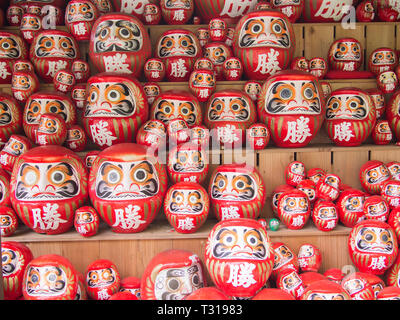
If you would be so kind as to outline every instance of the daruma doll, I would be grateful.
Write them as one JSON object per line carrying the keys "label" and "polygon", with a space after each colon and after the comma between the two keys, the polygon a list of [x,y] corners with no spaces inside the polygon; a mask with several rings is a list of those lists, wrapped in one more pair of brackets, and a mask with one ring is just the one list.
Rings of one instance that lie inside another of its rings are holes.
{"label": "daruma doll", "polygon": [[26,44],[21,36],[12,33],[6,32],[0,32],[0,64],[4,70],[1,74],[0,79],[0,84],[8,84],[11,82],[12,74],[12,70],[14,62],[20,59],[26,59],[28,55],[28,49]]}
{"label": "daruma doll", "polygon": [[257,80],[266,80],[269,76],[287,68],[292,60],[295,47],[295,37],[292,25],[284,14],[278,11],[271,10],[265,11],[257,11],[244,15],[236,26],[232,45],[234,55],[242,61],[244,73],[248,79]]}
{"label": "daruma doll", "polygon": [[98,154],[91,167],[89,178],[89,196],[94,207],[101,217],[112,229],[112,231],[119,233],[130,233],[141,232],[150,224],[158,213],[162,205],[167,186],[167,174],[164,165],[160,164],[157,158],[148,154],[148,147],[132,143],[121,143],[107,148]]}
{"label": "daruma doll", "polygon": [[322,125],[325,111],[325,104],[321,88],[316,77],[306,72],[294,70],[282,71],[272,76],[264,83],[260,97],[258,101],[258,113],[261,121],[267,124],[270,130],[271,137],[275,144],[280,147],[302,147],[307,145],[315,136]]}
{"label": "daruma doll", "polygon": [[2,148],[7,142],[11,135],[16,134],[20,132],[22,128],[22,111],[16,99],[10,95],[5,93],[0,93],[0,147]]}
{"label": "daruma doll", "polygon": [[397,141],[400,141],[400,91],[397,91],[392,95],[386,108],[386,116],[393,134]]}
{"label": "daruma doll", "polygon": [[328,62],[331,70],[346,71],[356,71],[360,69],[363,59],[362,50],[360,42],[356,39],[352,38],[342,38],[333,42],[329,49],[328,54]]}

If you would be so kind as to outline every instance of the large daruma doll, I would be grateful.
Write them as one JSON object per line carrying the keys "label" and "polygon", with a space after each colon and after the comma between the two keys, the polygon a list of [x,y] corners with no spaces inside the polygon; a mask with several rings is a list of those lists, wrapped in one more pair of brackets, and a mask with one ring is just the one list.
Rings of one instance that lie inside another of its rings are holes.
{"label": "large daruma doll", "polygon": [[260,97],[258,101],[258,113],[261,121],[266,123],[271,133],[271,137],[276,145],[280,147],[302,147],[307,145],[315,136],[321,127],[324,119],[325,104],[321,88],[317,78],[311,74],[301,71],[289,70],[287,71],[282,71],[272,76],[264,83]]}
{"label": "large daruma doll", "polygon": [[2,71],[0,75],[0,84],[10,84],[12,77],[12,71],[14,62],[19,59],[26,59],[28,54],[28,50],[27,45],[21,36],[12,33],[6,32],[0,32],[0,64],[2,67]]}
{"label": "large daruma doll", "polygon": [[287,68],[292,60],[295,47],[295,37],[292,25],[284,14],[278,11],[271,10],[265,11],[256,11],[248,14],[242,17],[236,26],[232,45],[234,54],[238,58],[242,61],[244,73],[248,79],[259,80],[266,80],[269,76]]}
{"label": "large daruma doll", "polygon": [[87,98],[83,120],[83,124],[86,132],[93,142],[103,149],[114,144],[125,142],[132,142],[139,128],[148,119],[148,105],[146,97],[141,85],[133,75],[110,73],[102,73],[91,77],[88,81],[87,90]]}
{"label": "large daruma doll", "polygon": [[114,232],[121,233],[133,233],[143,231],[153,220],[158,213],[162,205],[167,186],[167,175],[165,167],[159,163],[157,158],[151,155],[152,152],[148,152],[148,147],[132,143],[121,143],[107,148],[98,154],[92,165],[89,177],[89,195],[93,205],[96,210],[105,222],[111,227]]}
{"label": "large daruma doll", "polygon": [[[229,296],[237,298],[251,298],[265,285],[272,272],[275,254],[269,237],[264,226],[257,220],[240,218],[222,221],[216,224],[211,231],[208,237],[205,249],[205,262],[211,277],[216,286]],[[239,277],[244,270],[246,273],[246,277]]]}
{"label": "large daruma doll", "polygon": [[151,56],[151,45],[149,36],[141,21],[131,15],[119,13],[105,14],[97,19],[92,28],[90,37],[89,56],[92,61],[100,72],[132,73],[135,77],[139,77],[142,73],[144,64]]}
{"label": "large daruma doll", "polygon": [[325,128],[330,138],[336,145],[343,146],[357,146],[363,143],[370,135],[374,127],[376,120],[376,110],[373,102],[368,93],[363,90],[356,88],[349,87],[347,88],[341,88],[333,91],[327,100],[325,120]]}
{"label": "large daruma doll", "polygon": [[393,134],[397,141],[400,141],[400,90],[394,93],[390,99],[386,109],[386,116]]}
{"label": "large daruma doll", "polygon": [[54,234],[59,234],[67,231],[73,226],[74,214],[75,210],[83,205],[88,197],[87,188],[87,172],[83,162],[74,152],[64,147],[52,145],[50,146],[42,146],[31,149],[19,156],[13,168],[10,185],[10,199],[12,205],[19,217],[26,225],[37,233]]}
{"label": "large daruma doll", "polygon": [[211,206],[218,220],[222,220],[236,218],[250,218],[254,219],[258,218],[264,205],[266,194],[264,182],[259,172],[253,167],[246,164],[225,164],[217,167],[214,171],[211,177],[209,187],[210,200]]}

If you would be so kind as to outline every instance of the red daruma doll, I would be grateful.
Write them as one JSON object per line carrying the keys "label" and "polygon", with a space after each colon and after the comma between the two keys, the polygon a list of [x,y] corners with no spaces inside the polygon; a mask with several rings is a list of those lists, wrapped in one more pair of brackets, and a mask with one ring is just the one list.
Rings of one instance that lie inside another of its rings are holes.
{"label": "red daruma doll", "polygon": [[278,211],[277,214],[280,220],[290,229],[300,229],[304,227],[310,217],[311,210],[311,206],[308,198],[306,194],[299,190],[294,189],[294,190],[284,192],[278,199],[277,207]]}
{"label": "red daruma doll", "polygon": [[391,179],[390,173],[386,166],[383,162],[376,160],[370,160],[365,163],[360,169],[360,173],[359,175],[361,184],[365,191],[371,194],[380,194],[381,190],[380,185],[384,182]]}
{"label": "red daruma doll", "polygon": [[108,300],[111,296],[119,291],[121,281],[119,272],[115,264],[109,260],[105,259],[100,259],[93,262],[87,267],[86,274],[86,290],[90,298],[94,300]]}
{"label": "red daruma doll", "polygon": [[356,39],[352,38],[342,38],[333,42],[329,49],[328,54],[328,61],[330,69],[340,71],[357,71],[361,66],[363,58],[361,46],[360,42]]}
{"label": "red daruma doll", "polygon": [[148,147],[132,143],[123,143],[107,148],[98,154],[91,167],[89,178],[89,193],[92,204],[103,220],[111,227],[114,232],[121,233],[131,233],[140,232],[147,228],[158,213],[162,205],[167,186],[167,174],[164,166],[158,162],[158,158],[151,155],[152,151],[149,151]]}
{"label": "red daruma doll", "polygon": [[336,205],[332,201],[322,200],[317,200],[314,205],[312,215],[312,219],[315,225],[319,230],[324,231],[330,231],[334,229],[338,224],[339,218]]}
{"label": "red daruma doll", "polygon": [[[226,294],[232,297],[239,298],[251,298],[265,285],[272,271],[274,262],[274,251],[269,237],[263,225],[255,219],[235,219],[222,221],[216,224],[211,231],[208,237],[205,249],[205,262],[212,280],[216,285],[220,289]],[[241,277],[245,271],[247,277]]]}
{"label": "red daruma doll", "polygon": [[272,76],[264,83],[258,104],[258,113],[261,121],[267,124],[270,130],[272,139],[278,147],[301,147],[305,146],[313,139],[323,123],[325,104],[321,88],[316,77],[306,72],[294,70],[286,70],[278,73]]}
{"label": "red daruma doll", "polygon": [[217,167],[214,171],[210,179],[209,190],[211,206],[218,220],[222,220],[236,218],[250,218],[254,219],[258,218],[264,205],[266,194],[265,185],[260,174],[255,168],[245,164],[225,164]]}
{"label": "red daruma doll", "polygon": [[257,11],[246,14],[242,17],[236,26],[232,45],[234,54],[238,58],[243,62],[244,73],[248,79],[259,80],[266,80],[269,76],[287,68],[292,60],[295,47],[295,38],[293,28],[291,24],[285,15],[278,11],[272,10]]}
{"label": "red daruma doll", "polygon": [[293,161],[286,167],[285,172],[285,176],[286,184],[293,186],[297,186],[300,182],[306,179],[306,171],[304,163],[303,163],[299,161]]}
{"label": "red daruma doll", "polygon": [[74,226],[78,233],[85,237],[89,237],[97,234],[99,226],[99,218],[98,214],[94,208],[89,206],[85,206],[80,208],[75,211]]}
{"label": "red daruma doll", "polygon": [[100,14],[96,6],[93,1],[87,0],[73,0],[69,1],[65,10],[65,23],[68,29],[77,41],[89,40],[90,36],[91,30],[95,22],[98,18]]}

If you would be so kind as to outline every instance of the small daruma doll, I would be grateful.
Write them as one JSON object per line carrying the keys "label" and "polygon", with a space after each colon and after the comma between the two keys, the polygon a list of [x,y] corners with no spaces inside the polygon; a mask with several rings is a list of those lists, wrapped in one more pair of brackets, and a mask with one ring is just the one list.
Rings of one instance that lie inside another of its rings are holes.
{"label": "small daruma doll", "polygon": [[361,166],[359,175],[361,184],[365,191],[371,194],[380,194],[381,190],[380,185],[384,182],[391,179],[390,173],[386,166],[382,161],[376,160],[369,160],[365,164]]}
{"label": "small daruma doll", "polygon": [[62,69],[62,70],[57,71],[55,75],[54,74],[53,82],[55,89],[63,93],[67,93],[71,91],[76,82],[76,80],[74,74],[71,70]]}
{"label": "small daruma doll", "polygon": [[193,68],[194,61],[202,55],[201,47],[199,41],[194,33],[188,30],[182,29],[175,29],[164,32],[159,38],[156,49],[156,57],[162,59],[166,67],[166,79],[173,82],[180,81],[187,81]]}
{"label": "small daruma doll", "polygon": [[398,91],[393,94],[388,103],[386,111],[387,120],[389,121],[389,124],[393,134],[394,138],[398,141],[400,141],[400,91]]}
{"label": "small daruma doll", "polygon": [[292,269],[298,272],[299,270],[299,265],[297,257],[289,247],[285,244],[281,242],[272,242],[272,246],[274,250],[274,263],[272,272],[271,276],[275,279],[280,272],[286,269]]}
{"label": "small daruma doll", "polygon": [[156,152],[160,147],[165,146],[167,139],[167,132],[164,123],[158,120],[148,120],[142,125],[138,131],[136,138],[136,143],[144,145],[153,148]]}
{"label": "small daruma doll", "polygon": [[109,146],[125,142],[132,142],[136,133],[139,128],[148,118],[148,105],[146,97],[141,85],[134,76],[126,74],[105,73],[101,73],[91,77],[88,81],[87,90],[87,101],[83,117],[83,124],[86,132],[96,145],[103,149]]}
{"label": "small daruma doll", "polygon": [[154,256],[145,269],[141,279],[141,284],[140,291],[142,300],[184,300],[188,295],[197,290],[206,286],[206,280],[201,260],[197,255],[189,251],[170,249],[162,252]]}
{"label": "small daruma doll", "polygon": [[234,57],[229,57],[231,58],[226,59],[223,65],[223,73],[225,80],[230,81],[238,81],[242,78],[243,68],[242,63],[238,58]]}
{"label": "small daruma doll", "polygon": [[266,194],[265,185],[259,172],[253,167],[246,164],[225,164],[217,167],[214,171],[211,177],[209,187],[210,200],[212,208],[218,220],[222,220],[236,218],[249,218],[254,219],[258,218],[264,205]]}
{"label": "small daruma doll", "polygon": [[74,212],[78,207],[82,206],[88,197],[87,190],[87,172],[82,160],[73,152],[65,147],[52,145],[32,148],[20,156],[17,160],[14,166],[11,178],[10,189],[10,197],[12,205],[19,217],[26,225],[37,233],[54,234],[59,234],[67,231],[73,226]]}
{"label": "small daruma doll", "polygon": [[400,206],[400,181],[390,179],[385,181],[381,183],[380,188],[381,192],[380,193],[382,197],[382,198],[386,200],[391,210],[395,208]]}
{"label": "small daruma doll", "polygon": [[144,7],[143,17],[145,25],[158,25],[162,18],[161,11],[160,7],[156,4],[151,3],[147,3]]}
{"label": "small daruma doll", "polygon": [[11,87],[11,91],[15,99],[20,102],[25,103],[29,96],[34,93],[38,91],[40,86],[39,81],[37,77],[34,72],[28,71],[18,71],[13,73],[11,81],[12,85]]}
{"label": "small daruma doll", "polygon": [[38,128],[36,132],[36,141],[35,139],[36,144],[43,146],[46,145],[62,145],[66,139],[67,135],[67,131],[65,122],[63,118],[59,115],[51,113],[46,113],[41,115]]}
{"label": "small daruma doll", "polygon": [[261,150],[267,147],[268,144],[270,139],[270,133],[268,128],[265,124],[261,123],[254,123],[247,129],[246,130],[246,140],[249,147],[255,150]]}
{"label": "small daruma doll", "polygon": [[69,260],[62,256],[54,254],[50,254],[40,256],[31,260],[27,266],[24,275],[22,287],[23,296],[25,300],[74,300],[78,291],[78,274],[76,270]]}
{"label": "small daruma doll", "polygon": [[148,82],[159,82],[163,80],[165,76],[165,66],[162,60],[157,58],[151,58],[146,61],[146,62],[144,66],[144,74]]}
{"label": "small daruma doll", "polygon": [[68,148],[75,152],[80,152],[84,150],[86,146],[87,142],[87,139],[86,134],[84,130],[81,126],[77,125],[74,125],[67,129],[67,136],[64,145]]}
{"label": "small daruma doll", "polygon": [[90,76],[90,67],[89,63],[84,60],[80,59],[77,59],[72,63],[71,70],[75,78],[77,83],[86,83],[87,80]]}
{"label": "small daruma doll", "polygon": [[307,243],[308,244],[304,244],[299,248],[298,257],[299,266],[302,272],[317,272],[320,268],[322,263],[322,259],[320,250],[315,246],[311,244]]}
{"label": "small daruma doll", "polygon": [[78,233],[85,237],[89,237],[93,236],[98,233],[100,219],[98,214],[94,208],[90,206],[83,206],[75,211],[74,226]]}
{"label": "small daruma doll", "polygon": [[18,218],[15,212],[12,208],[6,206],[0,205],[0,233],[1,237],[8,237],[14,234],[18,227],[19,221],[18,223]]}
{"label": "small daruma doll", "polygon": [[317,77],[319,79],[320,79],[324,78],[328,71],[328,67],[327,63],[325,59],[320,57],[315,57],[309,60],[309,67],[310,73]]}
{"label": "small daruma doll", "polygon": [[69,31],[74,37],[78,41],[89,40],[92,27],[100,14],[94,2],[90,0],[73,0],[68,2],[65,11],[65,24]]}
{"label": "small daruma doll", "polygon": [[390,212],[389,206],[387,202],[384,198],[379,195],[372,195],[374,196],[367,197],[364,202],[363,209],[365,217],[365,219],[379,220],[380,221],[386,222],[389,216]]}
{"label": "small daruma doll", "polygon": [[0,93],[0,148],[2,148],[7,142],[11,135],[16,134],[20,132],[22,128],[22,110],[19,105],[17,100],[10,95],[5,93]]}
{"label": "small daruma doll", "polygon": [[201,102],[207,102],[209,98],[215,90],[216,86],[216,79],[214,71],[201,69],[203,70],[193,70],[190,76],[189,81],[189,89],[192,94],[196,96],[197,99]]}
{"label": "small daruma doll", "polygon": [[377,86],[383,93],[387,94],[395,92],[398,87],[399,83],[397,82],[399,81],[397,76],[395,72],[390,70],[388,71],[384,71],[378,74],[377,77]]}
{"label": "small daruma doll", "polygon": [[285,172],[285,176],[286,184],[293,186],[297,186],[300,182],[306,179],[306,171],[304,163],[303,163],[299,161],[293,161],[286,167]]}
{"label": "small daruma doll", "polygon": [[385,113],[386,106],[385,103],[385,98],[383,92],[377,88],[373,88],[365,90],[370,96],[374,104],[376,111],[376,118],[380,120]]}
{"label": "small daruma doll", "polygon": [[295,23],[300,17],[304,8],[304,0],[272,0],[271,3],[272,8],[278,10],[287,16],[288,20],[292,23]]}
{"label": "small daruma doll", "polygon": [[287,191],[281,194],[282,195],[278,198],[277,209],[277,214],[280,220],[285,224],[288,229],[294,230],[303,228],[308,221],[310,217],[311,210],[311,206],[308,198],[306,194],[300,190],[292,189],[294,190]]}
{"label": "small daruma doll", "polygon": [[360,221],[364,220],[364,209],[365,193],[360,190],[356,189],[349,188],[341,192],[336,202],[337,210],[338,208],[339,218],[343,225],[350,228],[354,227]]}
{"label": "small daruma doll", "polygon": [[371,135],[373,140],[375,144],[380,145],[386,145],[390,143],[392,141],[393,137],[392,131],[391,131],[388,120],[378,120],[375,125]]}
{"label": "small daruma doll", "polygon": [[203,48],[204,56],[212,61],[216,74],[216,80],[224,80],[224,64],[228,58],[234,57],[232,52],[231,47],[222,42],[208,42]]}
{"label": "small daruma doll", "polygon": [[332,201],[324,200],[317,200],[314,205],[312,215],[312,219],[315,225],[319,230],[324,231],[330,231],[334,229],[337,225],[339,220],[339,216],[338,214],[336,205]]}
{"label": "small daruma doll", "polygon": [[340,192],[340,188],[341,180],[339,176],[334,174],[328,173],[321,177],[316,184],[316,194],[319,199],[321,199],[331,201],[335,201],[338,197]]}
{"label": "small daruma doll", "polygon": [[89,193],[92,204],[101,217],[112,229],[112,231],[119,233],[132,233],[144,231],[153,220],[160,210],[167,187],[167,174],[164,166],[158,162],[158,158],[148,154],[148,147],[132,143],[121,143],[116,145],[109,147],[98,154],[91,167],[89,178]]}
{"label": "small daruma doll", "polygon": [[120,13],[109,13],[103,15],[95,21],[90,35],[89,58],[100,72],[109,72],[126,73],[131,74],[136,77],[140,77],[145,63],[151,56],[151,45],[149,36],[141,21],[135,17],[131,15]]}
{"label": "small daruma doll", "polygon": [[377,75],[384,71],[393,71],[398,63],[398,59],[396,53],[393,49],[389,48],[382,47],[374,50],[370,55],[368,65],[370,71]]}
{"label": "small daruma doll", "polygon": [[346,275],[341,281],[341,285],[347,292],[350,296],[352,300],[373,300],[375,299],[373,287],[372,286],[362,272],[354,272]]}
{"label": "small daruma doll", "polygon": [[400,181],[400,161],[391,161],[387,163],[386,162],[386,167],[387,167],[391,175],[393,180],[395,180]]}
{"label": "small daruma doll", "polygon": [[272,76],[264,83],[258,104],[258,113],[261,120],[268,125],[271,133],[271,138],[278,147],[301,147],[305,146],[313,139],[323,123],[325,104],[321,88],[316,77],[308,73],[295,70],[290,70],[286,71],[282,71]]}
{"label": "small daruma doll", "polygon": [[226,22],[222,19],[218,18],[215,18],[211,19],[208,25],[208,27],[210,35],[210,39],[212,42],[217,41],[221,41],[221,42],[225,40],[227,31],[227,26]]}
{"label": "small daruma doll", "polygon": [[73,36],[68,32],[60,30],[44,30],[36,35],[30,47],[29,57],[32,62],[39,77],[47,83],[52,82],[54,75],[55,77],[56,72],[62,69],[70,69],[74,60],[80,57],[79,47]]}
{"label": "small daruma doll", "polygon": [[43,30],[43,28],[41,18],[39,15],[31,13],[25,13],[23,14],[20,26],[21,33],[25,41],[30,44],[32,43],[33,39],[39,32]]}
{"label": "small daruma doll", "polygon": [[398,245],[396,236],[390,225],[384,222],[376,220],[366,220],[356,224],[350,233],[348,240],[348,248],[351,259],[360,272],[373,273],[371,274],[381,275],[385,273],[391,266],[394,263],[398,253]]}
{"label": "small daruma doll", "polygon": [[299,70],[307,72],[309,72],[309,60],[304,57],[296,57],[291,61],[290,68],[290,69],[295,70]]}
{"label": "small daruma doll", "polygon": [[9,139],[0,152],[0,158],[2,159],[0,163],[1,168],[9,172],[12,172],[16,159],[22,154],[24,153],[32,147],[32,142],[26,137],[22,135],[12,134]]}
{"label": "small daruma doll", "polygon": [[120,279],[120,274],[115,264],[109,260],[105,259],[99,259],[94,261],[87,267],[86,272],[86,280],[85,278],[86,290],[89,297],[94,300],[108,300],[111,296],[119,291],[121,278]]}
{"label": "small daruma doll", "polygon": [[356,39],[352,38],[342,38],[333,42],[329,49],[328,54],[328,60],[329,66],[331,70],[342,71],[356,71],[360,69],[363,59],[362,50],[360,42]]}
{"label": "small daruma doll", "polygon": [[235,32],[232,44],[234,55],[243,62],[244,73],[248,79],[259,80],[266,80],[269,76],[287,68],[292,60],[295,47],[295,37],[293,27],[285,15],[279,11],[271,10],[266,11],[257,11],[249,13],[243,16],[235,27]]}
{"label": "small daruma doll", "polygon": [[9,84],[11,80],[12,74],[13,65],[17,60],[22,59],[26,59],[28,54],[28,50],[27,45],[21,36],[12,33],[6,32],[0,32],[0,63],[4,69],[0,77],[0,84]]}
{"label": "small daruma doll", "polygon": [[192,16],[194,11],[194,5],[193,0],[177,0],[179,1],[173,0],[160,0],[160,4],[161,12],[163,19],[167,24],[174,25],[179,25],[186,24]]}
{"label": "small daruma doll", "polygon": [[363,90],[356,88],[349,87],[338,89],[332,92],[328,99],[326,104],[325,125],[326,130],[330,138],[336,145],[343,146],[359,146],[367,139],[373,130],[376,119],[376,111],[372,100],[368,93]]}
{"label": "small daruma doll", "polygon": [[356,10],[356,15],[357,21],[362,22],[370,22],[374,20],[375,16],[375,9],[371,0],[363,0],[357,5]]}
{"label": "small daruma doll", "polygon": [[178,182],[169,188],[166,194],[164,202],[164,212],[169,222],[176,231],[180,233],[192,233],[198,230],[204,223],[207,218],[209,211],[209,205],[210,205],[208,193],[200,184],[192,182]]}
{"label": "small daruma doll", "polygon": [[[229,296],[242,299],[253,297],[266,283],[272,272],[275,254],[269,237],[264,226],[257,220],[240,218],[222,221],[216,224],[210,232],[206,243],[205,252],[205,262],[212,280],[219,289]],[[247,277],[245,281],[239,281],[237,270],[247,270]]]}

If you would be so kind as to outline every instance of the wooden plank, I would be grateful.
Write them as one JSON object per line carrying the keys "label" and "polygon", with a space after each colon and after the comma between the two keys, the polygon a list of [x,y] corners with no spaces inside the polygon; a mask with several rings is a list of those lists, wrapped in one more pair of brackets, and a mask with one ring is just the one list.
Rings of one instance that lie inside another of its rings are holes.
{"label": "wooden plank", "polygon": [[334,29],[333,25],[327,24],[310,24],[304,26],[304,56],[308,59],[312,58],[317,57],[327,58],[328,49],[334,40]]}
{"label": "wooden plank", "polygon": [[325,170],[327,172],[331,172],[332,168],[331,161],[331,152],[328,151],[324,152],[304,152],[298,151],[300,152],[296,152],[296,160],[299,161],[303,162],[306,168],[306,170],[308,170],[312,168],[321,168]]}
{"label": "wooden plank", "polygon": [[304,50],[305,46],[303,34],[304,34],[304,27],[301,25],[296,24],[292,24],[293,26],[295,37],[295,46],[294,57],[299,57],[304,56]]}
{"label": "wooden plank", "polygon": [[386,163],[393,161],[399,161],[400,159],[400,147],[397,148],[399,149],[383,150],[376,150],[372,149],[370,153],[370,160],[378,160],[383,162]]}

